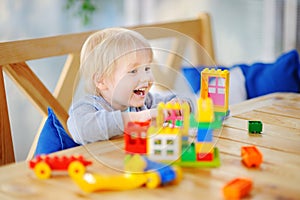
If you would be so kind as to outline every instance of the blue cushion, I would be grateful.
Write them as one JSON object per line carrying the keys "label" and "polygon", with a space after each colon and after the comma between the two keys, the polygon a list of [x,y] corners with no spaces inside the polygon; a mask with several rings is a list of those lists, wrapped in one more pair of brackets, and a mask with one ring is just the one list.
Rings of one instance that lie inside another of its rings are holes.
{"label": "blue cushion", "polygon": [[35,156],[38,155],[43,154],[47,154],[66,149],[77,146],[79,146],[78,144],[74,142],[70,136],[67,133],[59,121],[51,108],[48,108],[48,117],[40,134],[38,141],[37,147],[35,152]]}
{"label": "blue cushion", "polygon": [[[251,65],[241,64],[228,67],[227,69],[231,70],[238,66],[241,69],[245,77],[245,84],[247,92],[247,97],[248,99],[274,92],[293,92],[300,93],[300,69],[299,56],[296,50],[291,51],[283,54],[273,63],[254,63]],[[200,83],[201,71],[206,67],[202,66],[197,67],[183,67],[182,71],[185,77],[188,81],[191,87],[196,94],[198,94],[200,87]],[[216,68],[225,68],[227,67],[217,66]]]}
{"label": "blue cushion", "polygon": [[200,88],[200,83],[201,71],[206,67],[182,67],[182,71],[186,79],[190,85],[190,86],[195,94],[197,94],[199,92]]}
{"label": "blue cushion", "polygon": [[274,92],[293,92],[300,93],[300,69],[299,56],[296,50],[291,51],[283,54],[273,63],[255,63],[250,66],[244,64],[238,65],[242,70],[245,77],[248,99]]}
{"label": "blue cushion", "polygon": [[[200,90],[201,81],[200,83],[201,76],[201,71],[206,68],[208,67],[206,66],[198,66],[194,67],[184,66],[183,68],[182,66],[182,71],[184,75],[184,76],[190,85],[191,88],[194,93],[197,94]],[[218,66],[210,67],[210,68],[221,69],[227,68],[226,67]]]}

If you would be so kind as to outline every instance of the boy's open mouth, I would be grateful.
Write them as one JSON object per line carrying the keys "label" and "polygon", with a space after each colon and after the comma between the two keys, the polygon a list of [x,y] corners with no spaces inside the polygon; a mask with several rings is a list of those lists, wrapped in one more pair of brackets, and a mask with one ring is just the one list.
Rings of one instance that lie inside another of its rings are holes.
{"label": "boy's open mouth", "polygon": [[146,88],[144,87],[142,88],[136,89],[133,91],[136,95],[140,96],[144,96],[146,91]]}

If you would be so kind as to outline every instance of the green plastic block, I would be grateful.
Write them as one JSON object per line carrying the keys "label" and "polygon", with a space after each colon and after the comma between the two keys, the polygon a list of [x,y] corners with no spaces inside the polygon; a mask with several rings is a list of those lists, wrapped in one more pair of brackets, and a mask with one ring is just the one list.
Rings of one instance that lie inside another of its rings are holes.
{"label": "green plastic block", "polygon": [[215,146],[214,151],[214,160],[212,161],[185,161],[181,160],[183,161],[179,161],[175,163],[173,163],[179,166],[186,167],[219,167],[221,165],[219,153],[218,147],[217,149]]}
{"label": "green plastic block", "polygon": [[248,121],[248,132],[251,133],[259,133],[259,135],[262,131],[262,122],[260,121]]}
{"label": "green plastic block", "polygon": [[190,143],[183,143],[182,146],[182,152],[181,161],[196,161],[195,143],[194,145],[194,143],[188,144]]}

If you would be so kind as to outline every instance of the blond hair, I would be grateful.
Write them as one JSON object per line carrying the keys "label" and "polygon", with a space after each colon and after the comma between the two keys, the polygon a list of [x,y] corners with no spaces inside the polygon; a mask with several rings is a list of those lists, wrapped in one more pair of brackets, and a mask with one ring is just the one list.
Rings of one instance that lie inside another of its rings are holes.
{"label": "blond hair", "polygon": [[148,54],[152,60],[153,53],[149,43],[142,35],[134,31],[122,28],[109,28],[94,33],[88,37],[83,46],[81,50],[80,63],[81,72],[85,79],[85,87],[88,93],[97,94],[96,86],[94,81],[96,77],[97,78],[111,75],[114,69],[114,64],[116,60],[121,56],[133,51],[142,50],[147,50]]}

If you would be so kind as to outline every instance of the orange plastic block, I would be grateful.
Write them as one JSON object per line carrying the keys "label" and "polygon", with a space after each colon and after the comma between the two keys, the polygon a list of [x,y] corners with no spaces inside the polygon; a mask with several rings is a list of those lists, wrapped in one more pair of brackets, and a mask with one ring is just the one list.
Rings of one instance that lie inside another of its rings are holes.
{"label": "orange plastic block", "polygon": [[241,154],[243,163],[248,167],[259,167],[263,160],[261,152],[254,146],[245,146],[241,148]]}
{"label": "orange plastic block", "polygon": [[252,188],[252,182],[250,179],[242,178],[236,178],[226,184],[223,188],[223,193],[225,198],[228,199],[239,199],[244,197],[248,195]]}

